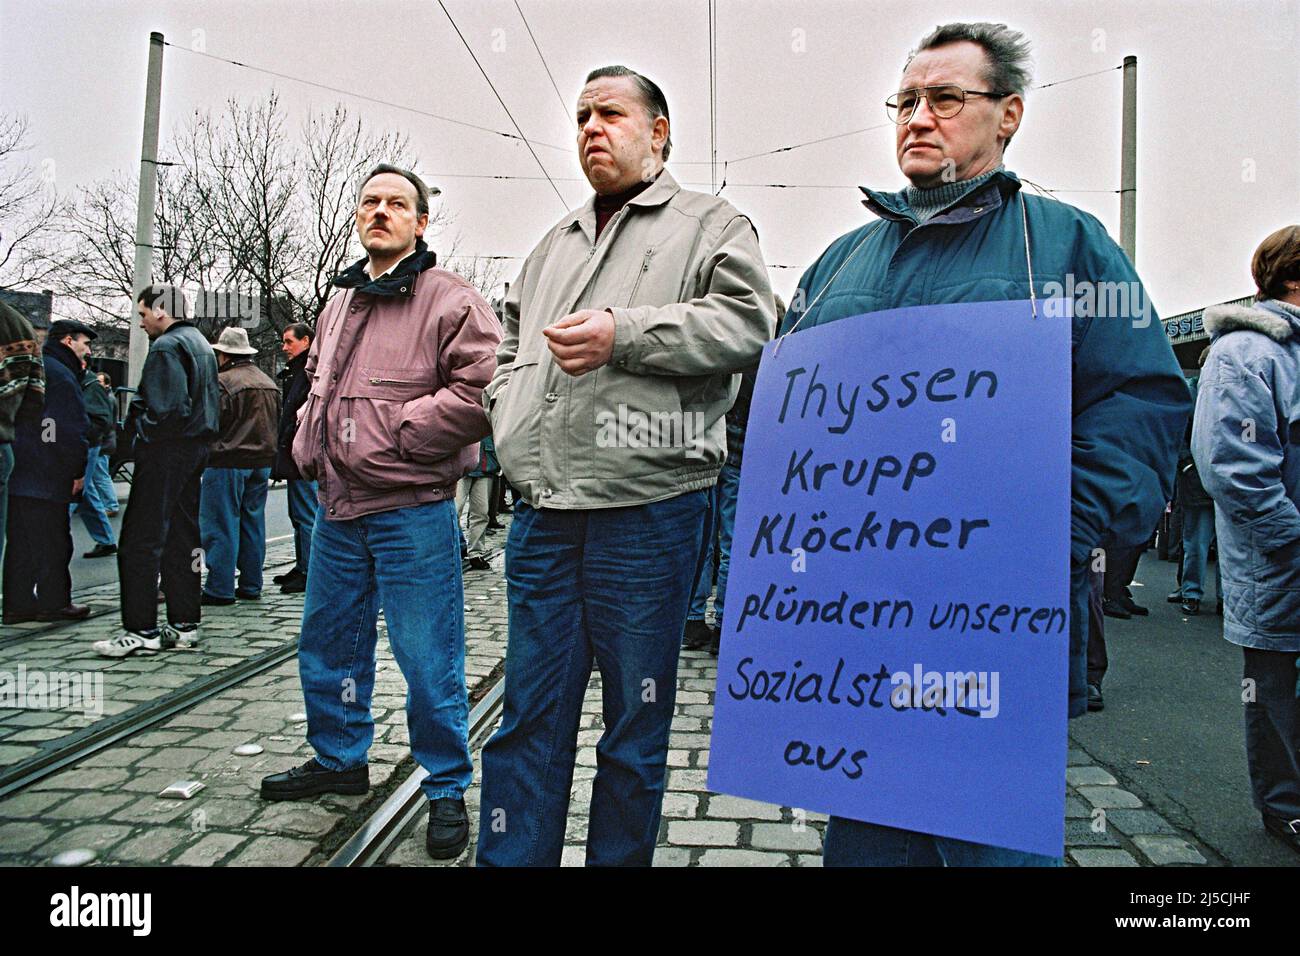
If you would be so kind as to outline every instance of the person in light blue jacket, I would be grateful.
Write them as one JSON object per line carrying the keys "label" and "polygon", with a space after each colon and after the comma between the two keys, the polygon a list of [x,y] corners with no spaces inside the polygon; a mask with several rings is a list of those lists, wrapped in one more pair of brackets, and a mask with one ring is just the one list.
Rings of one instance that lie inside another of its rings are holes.
{"label": "person in light blue jacket", "polygon": [[[1020,126],[1029,79],[1027,40],[1003,24],[955,23],[936,28],[907,62],[898,90],[885,101],[895,123],[898,166],[911,185],[898,193],[864,189],[866,208],[878,218],[834,241],[803,276],[782,329],[796,331],[871,312],[919,305],[1057,297],[1072,298],[1072,385],[1071,594],[1069,715],[1080,716],[1087,710],[1088,573],[1097,549],[1139,545],[1148,539],[1171,495],[1177,455],[1192,400],[1167,339],[1131,262],[1094,216],[1054,199],[1026,195],[1019,178],[1003,166],[1005,149]],[[1061,860],[834,817],[825,838],[824,861],[827,865],[1044,865]]]}
{"label": "person in light blue jacket", "polygon": [[1210,354],[1200,377],[1191,448],[1203,485],[1215,501],[1226,640],[1243,647],[1246,745],[1253,797],[1267,831],[1300,852],[1300,646],[1300,224],[1275,231],[1261,243],[1253,258],[1252,272],[1257,288],[1255,307],[1224,305],[1206,309],[1203,322],[1211,337]]}

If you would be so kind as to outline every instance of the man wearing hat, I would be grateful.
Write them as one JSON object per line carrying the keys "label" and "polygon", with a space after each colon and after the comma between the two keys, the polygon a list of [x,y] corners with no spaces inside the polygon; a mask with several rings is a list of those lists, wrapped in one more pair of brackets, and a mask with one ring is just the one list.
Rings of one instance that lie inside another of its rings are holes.
{"label": "man wearing hat", "polygon": [[72,603],[69,565],[73,554],[69,502],[81,492],[88,454],[88,423],[81,386],[84,361],[96,332],[79,321],[59,320],[52,322],[42,351],[46,378],[44,402],[39,419],[18,419],[13,443],[14,469],[10,480],[4,572],[4,624],[42,620],[79,620],[88,616],[90,607]]}
{"label": "man wearing hat", "polygon": [[[95,652],[110,657],[157,653],[161,649],[197,642],[200,617],[200,576],[195,556],[200,546],[199,521],[200,477],[209,453],[209,446],[219,433],[219,403],[216,362],[213,350],[201,332],[188,319],[188,306],[180,289],[171,285],[147,286],[136,298],[142,327],[151,340],[136,395],[131,404],[126,432],[134,444],[133,480],[120,534],[118,558],[123,635],[93,644]],[[169,623],[159,628],[156,596],[160,575]]]}
{"label": "man wearing hat", "polygon": [[[257,350],[249,345],[246,329],[234,326],[224,329],[213,347],[218,363],[220,434],[214,441],[202,479],[200,526],[208,573],[202,596],[204,605],[232,605],[239,599],[258,600],[262,589],[262,567],[265,555],[265,510],[271,467],[276,453],[281,401],[280,389],[275,382],[252,362]],[[238,568],[238,588],[234,579]]]}

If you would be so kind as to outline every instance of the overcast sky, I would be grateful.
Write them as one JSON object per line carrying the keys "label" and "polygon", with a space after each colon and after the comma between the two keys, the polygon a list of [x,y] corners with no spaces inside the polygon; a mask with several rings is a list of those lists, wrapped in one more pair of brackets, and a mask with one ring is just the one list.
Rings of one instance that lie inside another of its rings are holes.
{"label": "overcast sky", "polygon": [[[1184,2],[871,2],[836,0],[717,0],[717,155],[720,162],[887,122],[882,101],[896,85],[906,53],[933,25],[953,20],[995,20],[1024,31],[1034,44],[1036,85],[1119,66],[1128,53],[1139,59],[1138,269],[1163,316],[1250,293],[1249,256],[1265,234],[1300,217],[1300,6],[1295,0],[1188,0]],[[172,131],[192,111],[280,91],[295,129],[307,111],[343,100],[376,128],[409,132],[424,175],[441,188],[466,252],[523,257],[565,209],[545,179],[510,181],[471,178],[487,174],[541,177],[532,155],[518,142],[194,56],[188,48],[501,130],[513,127],[435,0],[368,2],[270,0],[74,2],[0,1],[0,108],[29,114],[34,165],[53,159],[60,191],[138,165],[149,31],[162,31],[170,42],[164,64],[161,153],[166,154]],[[577,163],[571,107],[588,69],[620,61],[660,83],[670,103],[674,148],[669,167],[682,182],[710,185],[708,3],[704,0],[518,0],[565,101],[558,98],[512,0],[444,0],[528,138],[563,148],[536,147],[570,207],[590,194]],[[832,239],[869,219],[855,186],[901,189],[890,127],[728,165],[724,195],[755,220],[769,264],[775,288],[788,296],[804,269]],[[1024,123],[1007,155],[1007,167],[1098,216],[1115,237],[1119,224],[1121,71],[1112,71],[1029,93]],[[811,188],[761,188],[776,183]]]}

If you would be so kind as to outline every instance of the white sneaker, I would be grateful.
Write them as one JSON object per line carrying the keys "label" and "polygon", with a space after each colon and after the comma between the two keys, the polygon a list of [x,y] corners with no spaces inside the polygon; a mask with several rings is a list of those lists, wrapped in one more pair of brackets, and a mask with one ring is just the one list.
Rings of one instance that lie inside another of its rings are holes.
{"label": "white sneaker", "polygon": [[190,648],[197,647],[199,640],[199,628],[197,624],[184,624],[176,625],[164,624],[161,628],[162,648],[169,649],[177,647]]}
{"label": "white sneaker", "polygon": [[157,654],[163,648],[162,633],[156,630],[151,636],[134,632],[126,632],[113,639],[94,642],[92,647],[99,655],[114,658],[126,657],[136,652],[144,656]]}

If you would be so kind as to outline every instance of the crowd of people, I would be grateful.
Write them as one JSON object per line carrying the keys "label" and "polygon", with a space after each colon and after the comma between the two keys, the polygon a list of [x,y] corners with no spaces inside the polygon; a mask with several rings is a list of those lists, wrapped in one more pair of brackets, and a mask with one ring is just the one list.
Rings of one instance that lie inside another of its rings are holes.
{"label": "crowd of people", "polygon": [[[1042,296],[1045,284],[1141,283],[1131,262],[1094,217],[1058,200],[1028,195],[1004,158],[1025,114],[1029,48],[1024,36],[997,23],[939,26],[907,57],[898,92],[888,97],[903,191],[863,190],[873,221],[833,241],[803,276],[788,312],[772,293],[755,226],[726,199],[682,188],[664,166],[672,148],[668,102],[653,80],[619,65],[591,71],[577,101],[577,157],[595,195],[545,232],[508,288],[499,317],[470,283],[438,266],[425,242],[430,190],[415,172],[381,163],[359,182],[355,226],[366,256],[333,279],[337,290],[314,325],[284,329],[282,389],[256,368],[244,329],[228,327],[211,346],[187,319],[179,289],[157,285],[142,292],[137,309],[152,343],[128,422],[136,470],[118,549],[124,633],[95,647],[103,655],[146,653],[197,640],[202,605],[257,598],[261,591],[267,481],[287,478],[297,561],[280,585],[304,593],[299,662],[312,760],[261,780],[266,800],[367,792],[378,611],[407,684],[410,742],[430,804],[426,848],[435,859],[458,856],[470,838],[462,570],[489,566],[484,532],[503,483],[517,494],[505,552],[509,629],[502,724],[483,749],[478,865],[558,865],[564,841],[581,711],[593,664],[601,670],[603,719],[585,855],[589,865],[649,865],[657,842],[680,649],[719,649],[736,506],[754,376],[766,342],[879,309]],[[1193,396],[1158,321],[1074,312],[1068,715],[1099,709],[1106,660],[1102,617],[1141,613],[1128,590],[1139,556],[1178,485],[1184,547],[1177,601],[1191,614],[1205,597],[1205,556],[1217,529],[1225,637],[1245,649],[1247,745],[1256,804],[1270,833],[1300,849],[1300,510],[1300,226],[1269,235],[1253,259],[1258,304],[1207,310],[1210,343]],[[44,414],[58,422],[58,440],[42,443],[19,413],[5,568],[5,616],[74,616],[64,561],[69,501],[98,476],[107,435],[87,418],[81,367],[93,330],[57,322],[45,347]],[[834,816],[824,838],[827,865],[1060,865],[1060,859]],[[605,441],[601,413],[624,408],[702,422],[690,441]],[[9,350],[0,387],[6,417],[41,406],[40,361],[27,347]],[[160,577],[168,622],[156,621]],[[206,584],[192,558],[206,555]]]}

